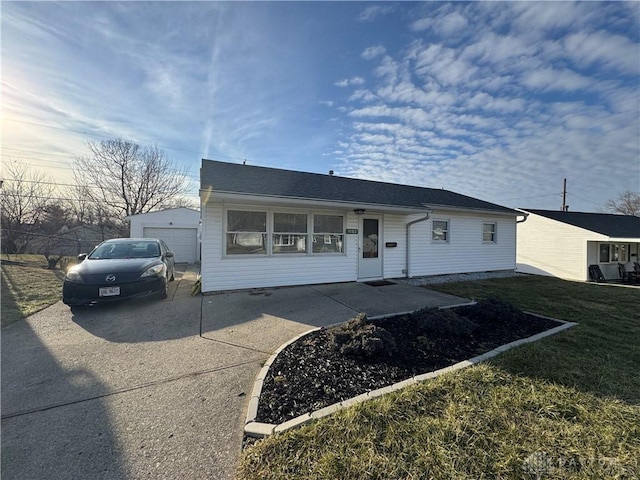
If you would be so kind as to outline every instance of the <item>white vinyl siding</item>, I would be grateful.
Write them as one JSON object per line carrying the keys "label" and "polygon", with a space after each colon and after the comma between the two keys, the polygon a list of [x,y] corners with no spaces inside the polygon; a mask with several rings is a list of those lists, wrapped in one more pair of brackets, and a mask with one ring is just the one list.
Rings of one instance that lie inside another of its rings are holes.
{"label": "white vinyl siding", "polygon": [[[515,243],[515,218],[511,216],[496,216],[493,220],[490,216],[459,213],[447,213],[446,219],[448,223],[447,227],[448,241],[433,241],[433,223],[429,220],[411,226],[410,267],[410,276],[416,276],[502,270],[514,270],[516,250]],[[488,221],[494,222],[500,234],[500,242],[488,244],[482,242],[482,225]],[[445,219],[439,212],[434,212],[431,218],[437,221]],[[421,216],[410,216],[407,221],[418,219]]]}
{"label": "white vinyl siding", "polygon": [[[383,258],[383,276],[386,278],[400,278],[406,276],[406,240],[406,224],[409,220],[409,216],[403,215],[385,214],[383,218],[383,239],[384,243],[380,246]],[[398,245],[394,247],[388,247],[385,245],[395,243]]]}
{"label": "white vinyl siding", "polygon": [[[359,234],[346,234],[347,229],[359,229],[359,218],[351,210],[339,210],[289,209],[293,213],[306,213],[309,217],[309,243],[314,234],[313,219],[314,214],[342,215],[344,219],[343,253],[314,253],[290,255],[224,255],[225,212],[237,207],[212,202],[203,206],[202,257],[202,291],[206,292],[265,287],[356,281],[358,273],[358,250]],[[432,243],[432,223],[430,219],[411,226],[411,263],[409,270],[412,276],[496,270],[515,269],[515,216],[449,212],[434,212],[434,218],[448,220],[449,242]],[[382,227],[382,239],[379,249],[382,258],[383,278],[401,278],[406,276],[407,234],[406,226],[408,222],[423,218],[425,214],[410,214],[378,213]],[[482,243],[483,223],[494,222],[501,236],[496,243]],[[273,222],[272,214],[284,210],[270,206],[253,206],[245,205],[237,209],[269,212],[267,223]]]}
{"label": "white vinyl siding", "polygon": [[[224,210],[221,204],[208,203],[203,208],[202,288],[203,292],[266,287],[352,281],[356,281],[357,267],[357,235],[344,235],[343,247],[345,254],[311,254],[259,256],[228,256],[223,254],[223,226]],[[344,216],[344,228],[357,228],[357,217],[346,211],[316,212]],[[244,207],[245,209],[278,212],[283,210],[277,208],[271,209],[263,207]],[[299,210],[303,213],[309,210]]]}
{"label": "white vinyl siding", "polygon": [[[569,280],[584,281],[588,280],[588,265],[591,263],[598,264],[598,249],[591,242],[599,239],[606,240],[605,236],[574,226],[531,213],[525,222],[518,224],[517,233],[517,270],[524,273],[553,276]],[[605,277],[609,276],[608,272],[603,269]]]}

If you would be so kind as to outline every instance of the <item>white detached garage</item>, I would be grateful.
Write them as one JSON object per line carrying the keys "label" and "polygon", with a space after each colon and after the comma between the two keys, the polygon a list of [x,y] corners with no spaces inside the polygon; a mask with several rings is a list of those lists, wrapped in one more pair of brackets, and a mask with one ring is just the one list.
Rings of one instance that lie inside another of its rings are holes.
{"label": "white detached garage", "polygon": [[130,238],[160,238],[174,251],[176,263],[194,263],[200,260],[199,233],[200,211],[182,207],[135,215],[127,217],[130,222]]}

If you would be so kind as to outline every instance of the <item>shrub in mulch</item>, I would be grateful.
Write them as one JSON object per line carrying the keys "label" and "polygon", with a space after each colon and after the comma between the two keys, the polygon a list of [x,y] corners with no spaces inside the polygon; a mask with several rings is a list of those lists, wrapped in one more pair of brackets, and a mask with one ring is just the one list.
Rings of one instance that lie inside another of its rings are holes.
{"label": "shrub in mulch", "polygon": [[431,308],[417,311],[410,315],[409,319],[414,321],[415,330],[418,335],[428,335],[432,334],[439,335],[447,335],[459,337],[469,337],[477,330],[478,325],[465,316],[455,312],[451,309],[443,309]]}
{"label": "shrub in mulch", "polygon": [[374,324],[369,321],[364,313],[360,313],[353,319],[341,325],[327,329],[330,346],[335,350],[344,355],[358,356],[372,358],[377,358],[383,356],[391,356],[395,354],[397,350],[397,345],[392,335],[384,328]]}
{"label": "shrub in mulch", "polygon": [[508,302],[492,298],[488,298],[479,301],[474,305],[459,307],[455,308],[456,314],[466,317],[480,325],[506,325],[525,322],[527,321],[527,315],[521,310],[512,304]]}

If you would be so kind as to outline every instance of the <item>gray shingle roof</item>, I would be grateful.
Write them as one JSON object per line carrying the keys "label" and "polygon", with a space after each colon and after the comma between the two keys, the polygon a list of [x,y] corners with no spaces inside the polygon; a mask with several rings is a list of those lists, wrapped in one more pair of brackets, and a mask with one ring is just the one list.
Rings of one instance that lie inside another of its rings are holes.
{"label": "gray shingle roof", "polygon": [[640,217],[601,213],[568,212],[558,211],[527,209],[522,210],[554,220],[602,234],[614,238],[640,238]]}
{"label": "gray shingle roof", "polygon": [[436,207],[440,206],[464,209],[499,212],[517,215],[515,210],[446,190],[419,187],[303,172],[222,162],[203,159],[200,175],[202,190],[212,190],[216,192],[326,201],[334,201],[350,203],[411,208]]}

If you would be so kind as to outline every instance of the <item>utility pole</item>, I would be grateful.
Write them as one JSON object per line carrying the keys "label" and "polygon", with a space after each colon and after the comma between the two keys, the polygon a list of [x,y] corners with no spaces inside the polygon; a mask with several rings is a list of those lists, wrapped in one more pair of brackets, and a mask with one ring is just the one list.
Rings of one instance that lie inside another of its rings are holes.
{"label": "utility pole", "polygon": [[566,189],[567,183],[567,179],[565,178],[563,182],[562,204],[562,210],[563,212],[567,211],[566,198],[566,193],[567,193]]}

